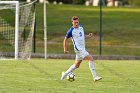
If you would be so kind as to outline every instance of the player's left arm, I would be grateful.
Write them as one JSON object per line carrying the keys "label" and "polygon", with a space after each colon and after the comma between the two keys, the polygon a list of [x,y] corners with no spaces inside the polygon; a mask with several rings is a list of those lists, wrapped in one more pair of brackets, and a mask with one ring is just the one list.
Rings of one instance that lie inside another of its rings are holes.
{"label": "player's left arm", "polygon": [[84,36],[87,38],[92,38],[93,37],[93,33],[90,33]]}

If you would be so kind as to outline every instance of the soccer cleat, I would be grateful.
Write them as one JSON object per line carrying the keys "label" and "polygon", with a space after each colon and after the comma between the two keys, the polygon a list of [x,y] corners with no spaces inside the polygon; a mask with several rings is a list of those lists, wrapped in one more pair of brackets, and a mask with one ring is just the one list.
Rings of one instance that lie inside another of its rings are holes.
{"label": "soccer cleat", "polygon": [[96,76],[95,78],[94,76],[94,81],[98,81],[102,79],[102,77],[100,77]]}
{"label": "soccer cleat", "polygon": [[63,80],[65,77],[65,72],[62,72],[61,80]]}

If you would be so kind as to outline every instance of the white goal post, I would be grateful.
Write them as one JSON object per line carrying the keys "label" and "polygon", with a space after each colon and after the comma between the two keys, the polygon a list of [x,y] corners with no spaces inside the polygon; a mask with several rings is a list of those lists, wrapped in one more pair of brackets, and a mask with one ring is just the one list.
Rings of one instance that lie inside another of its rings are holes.
{"label": "white goal post", "polygon": [[[31,55],[32,47],[33,33],[34,35],[34,29],[36,9],[34,4],[35,4],[37,0],[35,0],[29,3],[23,3],[25,2],[20,3],[19,1],[0,1],[0,37],[2,37],[3,41],[1,40],[3,43],[8,42],[7,44],[10,46],[14,47],[14,51],[12,49],[12,54],[14,57],[14,59],[21,59],[19,58],[25,59],[29,59]],[[10,49],[7,48],[5,53],[5,51],[1,52],[1,50],[2,50],[6,49],[6,48],[1,48],[0,46],[0,60],[2,58],[6,58],[5,54],[7,55]],[[10,23],[14,21],[16,23],[12,24]],[[12,14],[10,14],[9,11],[12,11]],[[2,47],[8,47],[6,45]],[[14,16],[14,18],[12,17],[10,16]],[[2,46],[1,42],[0,43]],[[6,12],[7,10],[8,12]],[[11,51],[10,52],[11,54]],[[13,54],[14,53],[14,56]]]}
{"label": "white goal post", "polygon": [[15,59],[18,59],[18,34],[19,20],[19,1],[0,1],[0,4],[15,4],[16,7],[15,12],[15,20],[16,18],[15,25]]}
{"label": "white goal post", "polygon": [[47,18],[46,9],[46,0],[44,0],[44,56],[46,60],[47,58],[47,21],[46,16]]}

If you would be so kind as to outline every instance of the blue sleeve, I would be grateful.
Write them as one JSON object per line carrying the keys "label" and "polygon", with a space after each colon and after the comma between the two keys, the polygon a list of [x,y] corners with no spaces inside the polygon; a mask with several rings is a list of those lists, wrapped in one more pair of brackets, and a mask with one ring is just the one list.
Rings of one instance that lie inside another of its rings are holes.
{"label": "blue sleeve", "polygon": [[66,38],[68,38],[72,37],[72,32],[74,28],[72,27],[67,31],[66,36]]}

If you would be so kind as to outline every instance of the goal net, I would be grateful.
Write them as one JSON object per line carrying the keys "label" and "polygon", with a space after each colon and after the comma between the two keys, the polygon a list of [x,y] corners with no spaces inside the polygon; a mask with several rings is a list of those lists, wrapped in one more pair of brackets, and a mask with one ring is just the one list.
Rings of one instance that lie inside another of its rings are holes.
{"label": "goal net", "polygon": [[35,23],[36,5],[36,0],[33,1],[29,3],[27,3],[16,1],[0,1],[0,59],[7,59],[11,58],[18,59],[30,59],[32,51],[32,43],[34,32]]}

